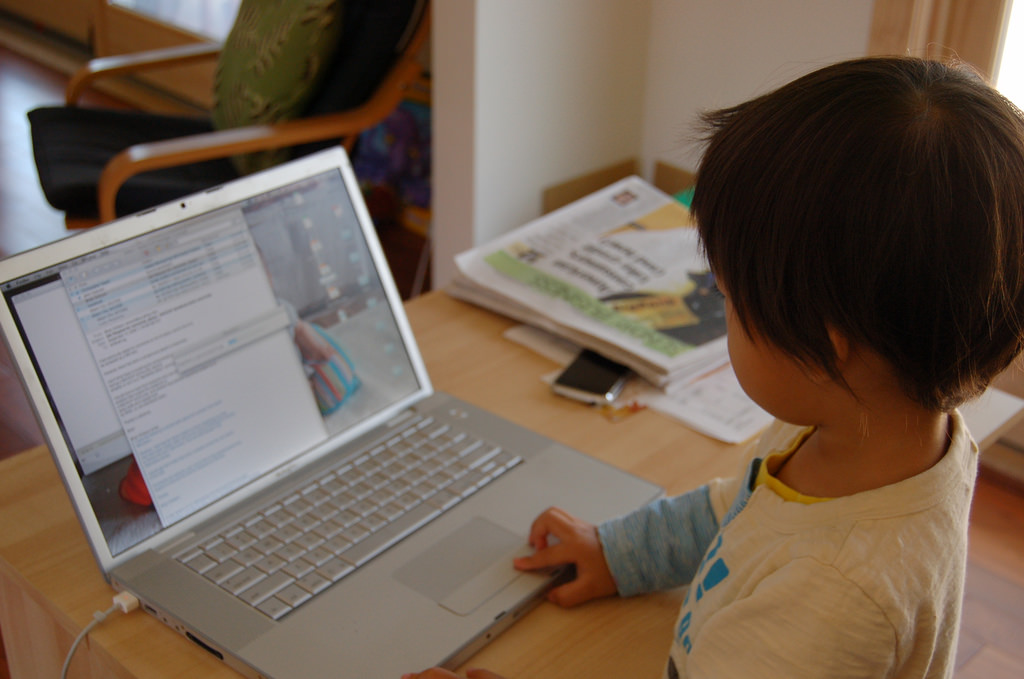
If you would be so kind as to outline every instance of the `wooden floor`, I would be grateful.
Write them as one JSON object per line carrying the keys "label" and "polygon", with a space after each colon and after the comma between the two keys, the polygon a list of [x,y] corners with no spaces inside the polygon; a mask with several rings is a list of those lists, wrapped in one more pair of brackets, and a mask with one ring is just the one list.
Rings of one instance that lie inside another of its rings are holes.
{"label": "wooden floor", "polygon": [[[983,473],[980,478],[972,511],[968,573],[961,637],[957,662],[956,679],[1018,679],[1024,676],[1024,490]],[[24,112],[36,106],[59,102],[66,78],[30,62],[0,45],[0,254],[10,254],[66,235],[61,215],[47,205],[37,184]],[[0,459],[43,442],[12,370],[5,350],[0,355]],[[380,232],[401,290],[408,290],[422,244],[405,230],[383,227]],[[8,677],[6,665],[0,660],[0,679]]]}

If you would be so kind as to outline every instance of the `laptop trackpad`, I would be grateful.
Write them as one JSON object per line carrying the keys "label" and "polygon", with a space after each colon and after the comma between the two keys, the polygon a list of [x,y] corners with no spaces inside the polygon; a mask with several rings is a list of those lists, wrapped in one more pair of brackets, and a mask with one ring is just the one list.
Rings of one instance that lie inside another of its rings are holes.
{"label": "laptop trackpad", "polygon": [[530,553],[523,537],[477,516],[401,567],[395,574],[397,580],[435,601],[445,608],[459,615],[467,615],[522,574],[512,567],[513,556]]}

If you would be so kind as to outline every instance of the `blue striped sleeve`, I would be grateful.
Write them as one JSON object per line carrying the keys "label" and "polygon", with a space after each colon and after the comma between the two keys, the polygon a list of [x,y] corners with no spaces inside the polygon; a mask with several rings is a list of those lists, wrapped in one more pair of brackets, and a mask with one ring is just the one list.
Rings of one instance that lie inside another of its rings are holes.
{"label": "blue striped sleeve", "polygon": [[682,495],[658,500],[630,514],[605,522],[599,526],[599,534],[607,562],[618,587],[620,595],[627,596],[684,585],[691,581],[708,546],[718,531],[719,524],[712,509],[709,486],[705,485]]}

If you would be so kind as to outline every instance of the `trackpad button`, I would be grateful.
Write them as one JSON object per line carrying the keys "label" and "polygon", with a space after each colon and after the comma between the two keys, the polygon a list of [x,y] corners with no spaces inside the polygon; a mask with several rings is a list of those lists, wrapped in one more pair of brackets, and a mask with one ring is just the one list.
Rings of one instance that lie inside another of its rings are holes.
{"label": "trackpad button", "polygon": [[467,615],[523,574],[513,569],[512,558],[520,554],[529,553],[523,537],[477,516],[401,567],[394,575],[397,580],[459,615]]}

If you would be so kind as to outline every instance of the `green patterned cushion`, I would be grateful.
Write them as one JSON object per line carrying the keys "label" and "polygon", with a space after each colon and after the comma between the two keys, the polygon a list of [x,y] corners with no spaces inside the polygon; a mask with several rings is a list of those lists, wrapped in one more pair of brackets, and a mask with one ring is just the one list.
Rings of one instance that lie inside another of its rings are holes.
{"label": "green patterned cushion", "polygon": [[[301,115],[324,73],[339,40],[342,24],[343,0],[243,0],[234,24],[225,42],[216,73],[212,117],[215,128],[222,129],[252,124],[280,122]],[[281,149],[235,157],[234,161],[239,171],[244,174],[266,168],[287,159],[287,149]]]}

